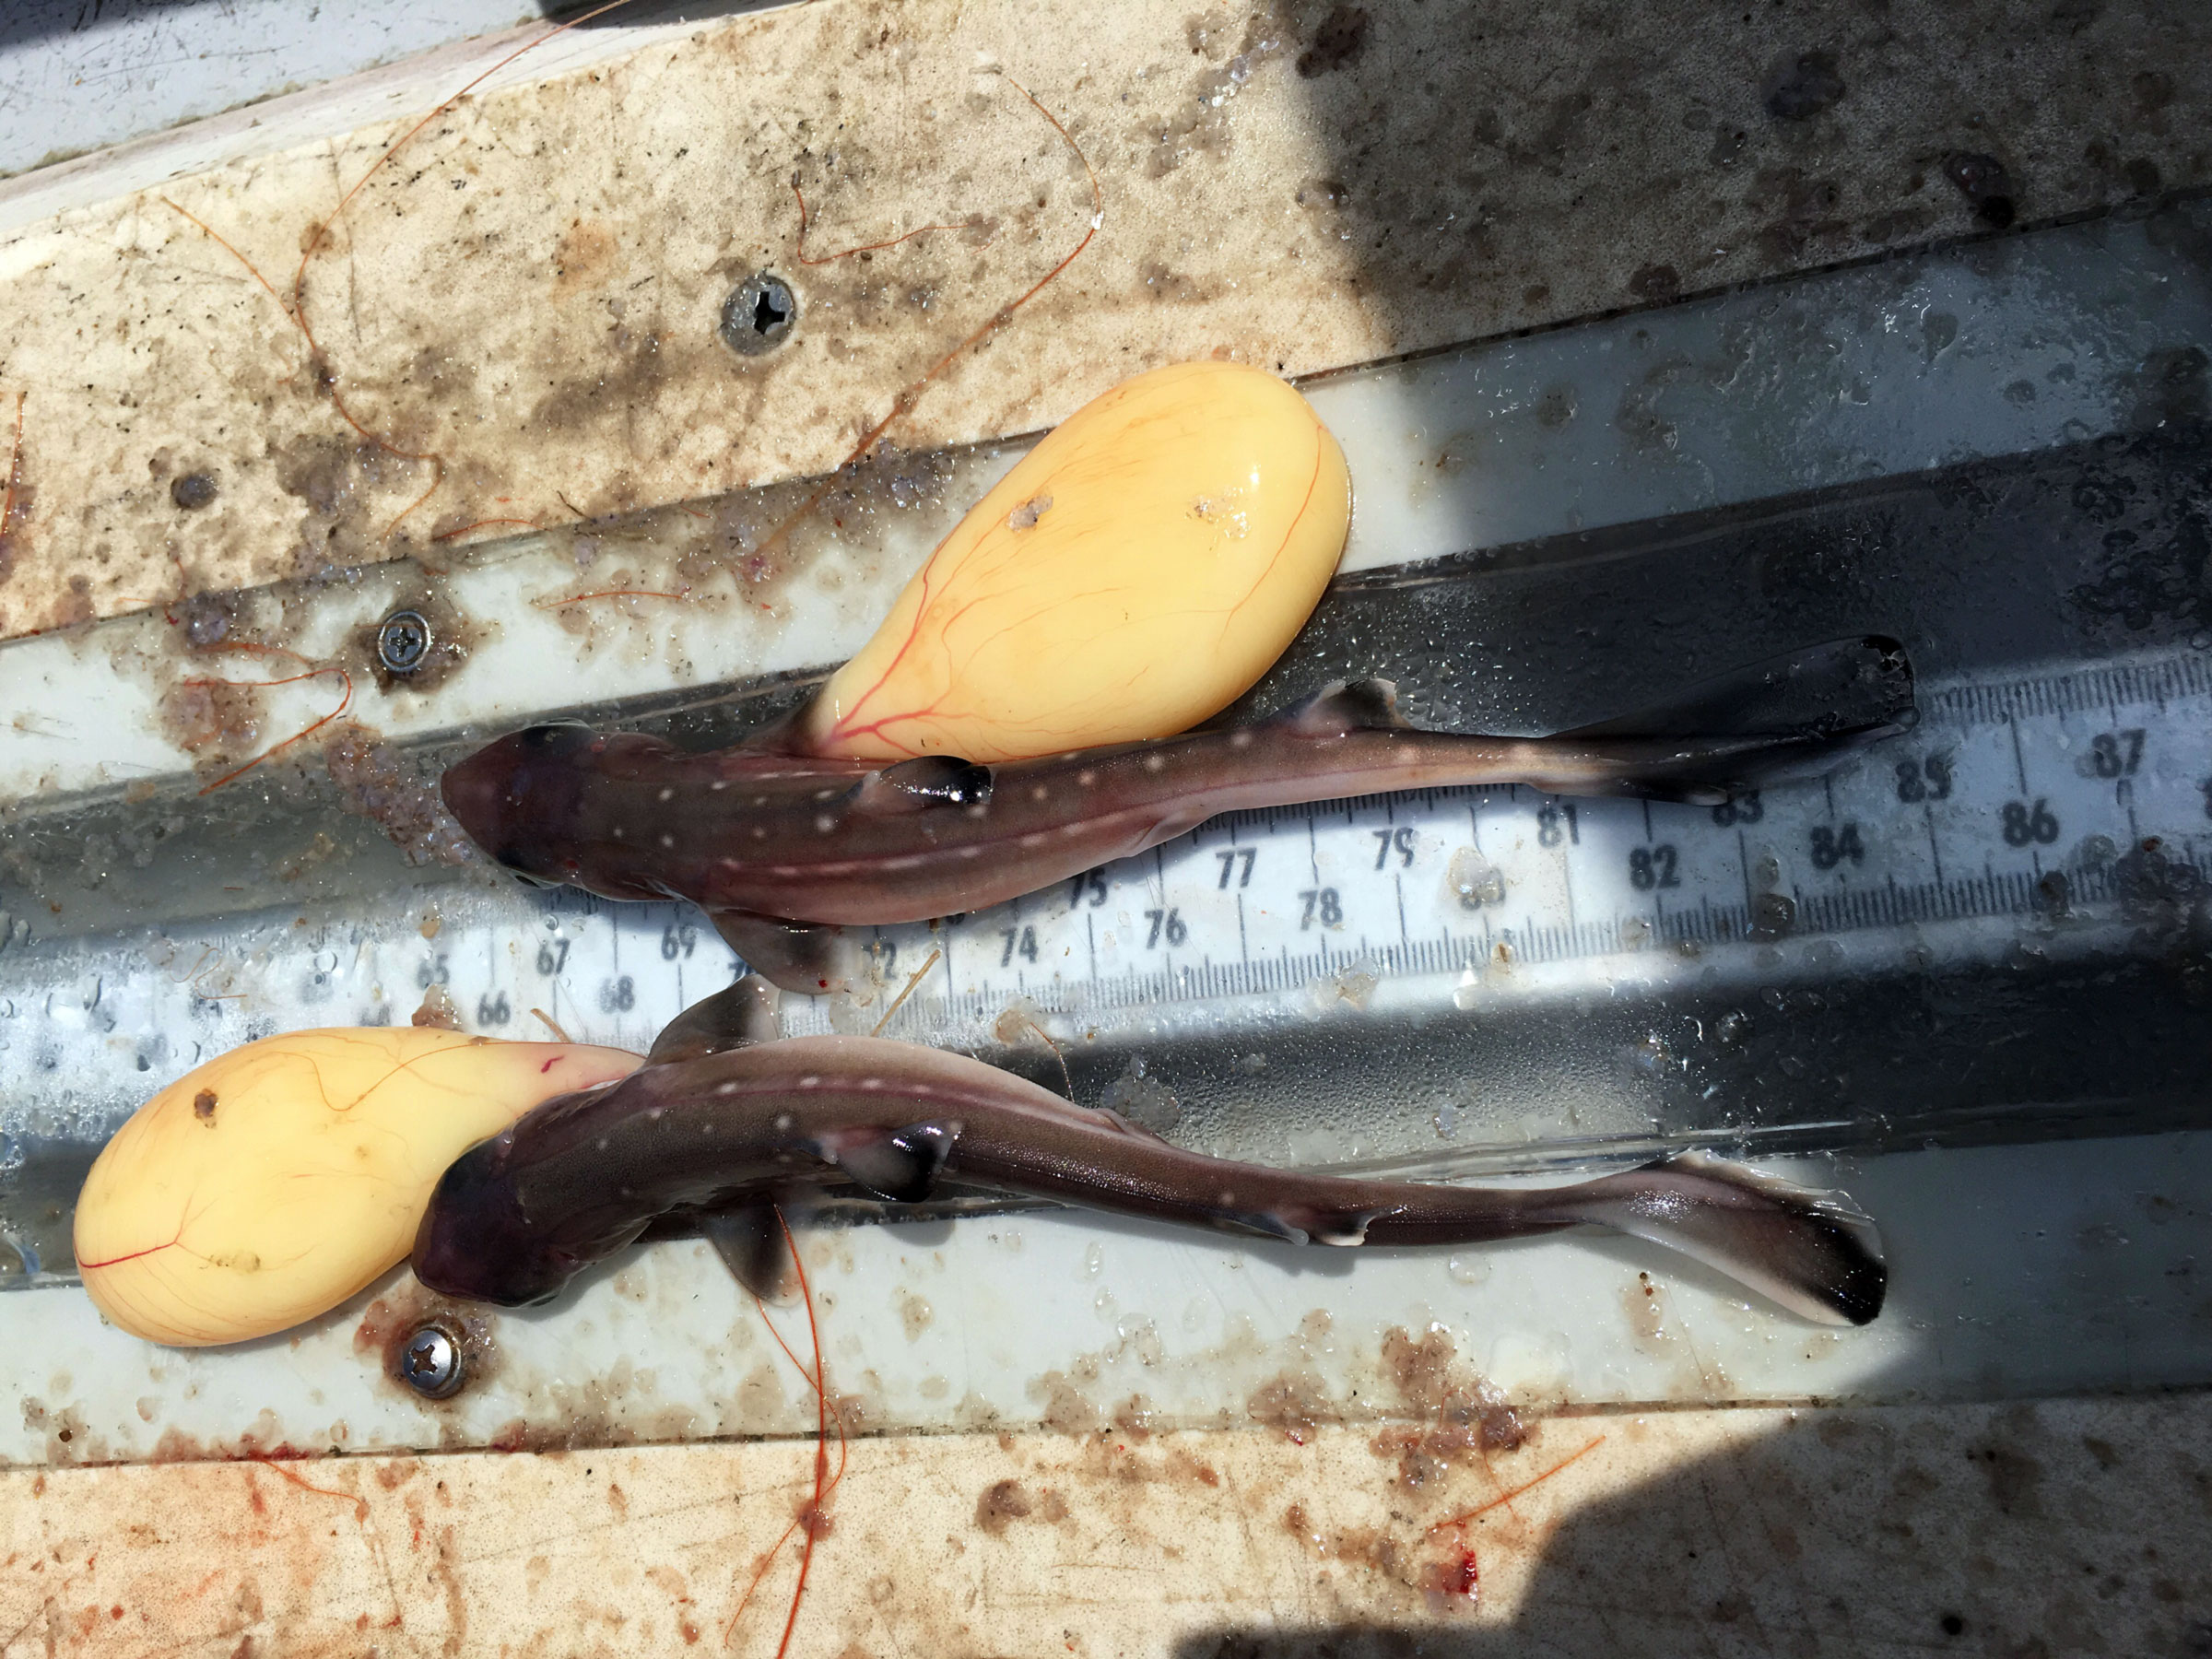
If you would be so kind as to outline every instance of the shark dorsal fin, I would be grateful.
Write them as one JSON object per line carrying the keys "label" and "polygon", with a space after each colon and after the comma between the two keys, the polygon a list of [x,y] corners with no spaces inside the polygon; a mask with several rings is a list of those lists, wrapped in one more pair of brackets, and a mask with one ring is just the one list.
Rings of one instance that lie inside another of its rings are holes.
{"label": "shark dorsal fin", "polygon": [[729,987],[690,1006],[661,1030],[646,1057],[646,1065],[662,1065],[691,1060],[774,1039],[780,1034],[778,1016],[779,992],[761,976],[749,973]]}
{"label": "shark dorsal fin", "polygon": [[1333,684],[1280,717],[1289,729],[1304,735],[1339,735],[1357,730],[1408,730],[1408,724],[1398,711],[1395,684],[1377,677]]}

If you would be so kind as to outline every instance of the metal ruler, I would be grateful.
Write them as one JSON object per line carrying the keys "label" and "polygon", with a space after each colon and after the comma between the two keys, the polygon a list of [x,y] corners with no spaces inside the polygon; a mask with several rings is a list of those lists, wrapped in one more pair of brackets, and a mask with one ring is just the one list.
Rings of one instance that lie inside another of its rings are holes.
{"label": "metal ruler", "polygon": [[[1476,1006],[1716,976],[1757,982],[1999,958],[2019,948],[2025,918],[2041,951],[2097,950],[2134,925],[2143,903],[2200,890],[2212,868],[2212,653],[2184,652],[1923,688],[1921,724],[1834,775],[1710,807],[1546,797],[1520,789],[1442,790],[1221,817],[1173,843],[989,912],[875,935],[885,986],[913,985],[887,1029],[920,1040],[987,1046],[1012,1021],[1060,1036],[1135,1019],[1153,1036],[1194,1020],[1227,1035],[1280,1013]],[[57,1074],[79,1102],[135,1099],[236,1041],[286,1028],[406,1020],[428,999],[476,1032],[542,1038],[552,1024],[577,1039],[643,1049],[667,1018],[728,982],[739,965],[698,912],[684,904],[621,904],[515,887],[463,891],[425,915],[306,924],[288,912],[129,945],[88,942],[45,965],[43,994],[0,999],[0,1090],[18,1101],[53,1096]],[[841,1014],[822,1002],[787,1005],[789,1030],[873,1027],[889,997]]]}

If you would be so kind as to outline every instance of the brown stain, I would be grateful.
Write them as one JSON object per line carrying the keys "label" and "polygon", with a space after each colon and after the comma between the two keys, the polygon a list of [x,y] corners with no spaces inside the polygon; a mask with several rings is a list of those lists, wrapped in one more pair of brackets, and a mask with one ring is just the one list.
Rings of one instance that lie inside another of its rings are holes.
{"label": "brown stain", "polygon": [[0,586],[6,585],[13,575],[19,559],[34,550],[29,535],[37,492],[29,478],[25,445],[24,413],[29,399],[18,393],[6,469],[0,477]]}
{"label": "brown stain", "polygon": [[1324,1384],[1311,1371],[1288,1369],[1260,1385],[1248,1398],[1244,1408],[1248,1418],[1280,1433],[1294,1444],[1306,1445],[1323,1425],[1340,1422],[1343,1415],[1330,1400]]}
{"label": "brown stain", "polygon": [[460,1031],[464,1029],[458,1009],[445,985],[441,983],[431,983],[425,991],[420,1004],[410,1017],[410,1025]]}
{"label": "brown stain", "polygon": [[1013,1521],[1032,1519],[1042,1524],[1058,1524],[1067,1519],[1069,1512],[1065,1500],[1054,1488],[1042,1488],[1033,1499],[1019,1479],[1008,1478],[994,1482],[979,1496],[974,1515],[974,1525],[994,1537],[1003,1536]]}
{"label": "brown stain", "polygon": [[620,245],[615,229],[602,221],[587,221],[580,218],[572,220],[557,242],[553,256],[556,276],[552,292],[557,302],[569,300],[581,292],[603,286],[616,265]]}
{"label": "brown stain", "polygon": [[1032,1391],[1042,1394],[1045,1403],[1041,1417],[1043,1426],[1055,1432],[1070,1435],[1087,1435],[1097,1430],[1102,1414],[1065,1371],[1050,1370],[1032,1385]]}
{"label": "brown stain", "polygon": [[1395,1460],[1399,1487],[1410,1491],[1440,1484],[1455,1465],[1485,1463],[1492,1454],[1516,1451],[1535,1438],[1535,1428],[1503,1393],[1469,1369],[1456,1363],[1455,1346],[1446,1332],[1433,1327],[1417,1339],[1400,1326],[1384,1333],[1381,1356],[1406,1419],[1384,1424],[1370,1442],[1376,1455]]}
{"label": "brown stain", "polygon": [[[475,861],[474,847],[436,791],[436,773],[420,760],[387,744],[373,728],[350,721],[333,727],[323,752],[323,764],[343,808],[371,821],[404,853],[411,865],[460,865]],[[434,937],[435,924],[426,922],[424,937]]]}
{"label": "brown stain", "polygon": [[385,527],[409,499],[428,486],[430,472],[425,464],[401,459],[382,446],[349,431],[302,434],[272,445],[266,460],[277,488],[300,504],[288,575],[324,580],[358,566],[380,562],[408,550],[406,542],[389,539]]}
{"label": "brown stain", "polygon": [[216,1112],[218,1101],[215,1090],[203,1088],[195,1096],[194,1101],[194,1112],[196,1120],[212,1128],[215,1124]]}
{"label": "brown stain", "polygon": [[997,1481],[984,1490],[978,1500],[975,1512],[975,1525],[994,1536],[1003,1535],[1011,1522],[1029,1517],[1034,1506],[1018,1479],[1007,1478]]}
{"label": "brown stain", "polygon": [[447,1523],[437,1529],[429,1571],[443,1595],[446,1616],[446,1627],[441,1645],[441,1653],[450,1657],[465,1652],[469,1623],[469,1597],[458,1568],[460,1556],[456,1541],[456,1526]]}
{"label": "brown stain", "polygon": [[[260,694],[252,686],[217,683],[217,676],[210,674],[174,682],[160,696],[157,713],[164,735],[191,758],[194,774],[204,780],[218,776],[251,759],[262,747],[263,721]],[[233,677],[227,667],[220,672],[223,678]]]}

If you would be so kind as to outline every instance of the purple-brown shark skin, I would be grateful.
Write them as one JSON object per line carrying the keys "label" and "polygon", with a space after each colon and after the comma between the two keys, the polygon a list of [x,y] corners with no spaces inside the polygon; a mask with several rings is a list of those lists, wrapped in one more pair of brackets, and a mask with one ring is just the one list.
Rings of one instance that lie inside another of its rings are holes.
{"label": "purple-brown shark skin", "polygon": [[[779,964],[775,924],[882,926],[981,910],[1160,844],[1221,813],[1438,786],[1519,784],[1559,794],[1644,796],[1716,805],[1741,791],[1830,769],[1852,750],[1901,730],[1911,718],[1911,673],[1894,641],[1871,638],[1826,645],[1782,667],[1741,671],[1671,707],[1543,739],[1462,735],[1411,729],[1397,716],[1392,687],[1374,680],[1334,688],[1290,713],[1241,727],[987,766],[941,755],[881,767],[747,745],[691,754],[653,737],[555,724],[501,738],[445,771],[444,801],[480,848],[517,873],[622,900],[688,899],[714,913],[740,954],[790,989],[816,989],[803,965]],[[1862,718],[1759,725],[1759,702],[1803,659],[1840,682],[1874,684],[1880,694]]]}
{"label": "purple-brown shark skin", "polygon": [[1887,1277],[1874,1226],[1842,1203],[1720,1162],[1686,1156],[1562,1187],[1495,1189],[1339,1178],[1230,1161],[1178,1147],[1106,1112],[1077,1107],[1021,1078],[965,1056],[898,1041],[830,1035],[759,1042],[647,1065],[618,1083],[551,1100],[461,1157],[440,1180],[412,1253],[416,1276],[434,1291],[514,1306],[553,1298],[579,1270],[629,1245],[659,1217],[737,1212],[828,1185],[856,1185],[888,1203],[922,1203],[941,1180],[1135,1217],[1305,1244],[1452,1246],[1595,1224],[1680,1250],[1803,1317],[1825,1324],[1865,1324],[1880,1311]]}

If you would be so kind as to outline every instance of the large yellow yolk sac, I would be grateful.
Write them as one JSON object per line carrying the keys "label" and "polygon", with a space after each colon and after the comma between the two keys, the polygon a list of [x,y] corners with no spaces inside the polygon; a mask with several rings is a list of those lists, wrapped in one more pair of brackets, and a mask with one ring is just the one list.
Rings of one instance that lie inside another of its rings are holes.
{"label": "large yellow yolk sac", "polygon": [[569,1044],[498,1041],[430,1028],[316,1030],[255,1041],[206,1064],[154,1097],[127,1121],[93,1163],[75,1212],[75,1249],[83,1283],[102,1313],[120,1328],[150,1341],[182,1347],[233,1343],[282,1331],[337,1306],[406,1257],[436,1181],[460,1154],[548,1097],[625,1076],[641,1063],[625,1051]]}
{"label": "large yellow yolk sac", "polygon": [[904,591],[882,629],[823,688],[796,736],[816,754],[888,760],[939,752],[986,762],[1173,735],[1214,714],[1256,682],[1313,610],[1340,558],[1349,523],[1351,485],[1340,448],[1302,396],[1281,380],[1249,367],[1212,361],[1159,368],[1113,387],[1051,432],[968,513]]}

